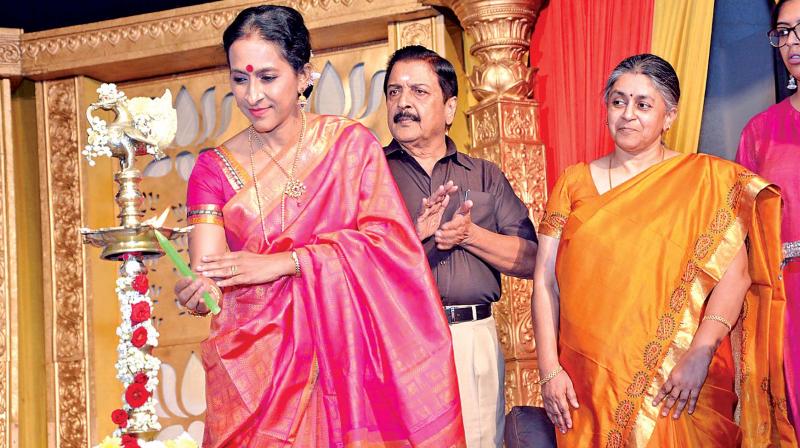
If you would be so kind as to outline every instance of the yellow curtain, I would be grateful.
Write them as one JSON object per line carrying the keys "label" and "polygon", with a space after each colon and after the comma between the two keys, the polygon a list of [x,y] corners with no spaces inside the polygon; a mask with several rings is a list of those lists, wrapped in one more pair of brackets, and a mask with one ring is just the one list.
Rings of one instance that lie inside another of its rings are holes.
{"label": "yellow curtain", "polygon": [[653,24],[652,52],[664,58],[673,65],[679,77],[681,86],[681,96],[678,118],[667,135],[666,141],[670,148],[683,152],[694,153],[698,151],[699,139],[703,110],[708,68],[714,7],[715,0],[655,0]]}

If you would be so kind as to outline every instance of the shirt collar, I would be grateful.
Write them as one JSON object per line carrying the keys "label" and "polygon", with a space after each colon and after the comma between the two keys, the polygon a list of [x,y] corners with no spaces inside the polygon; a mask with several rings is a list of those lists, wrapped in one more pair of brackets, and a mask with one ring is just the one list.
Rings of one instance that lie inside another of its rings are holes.
{"label": "shirt collar", "polygon": [[[457,149],[455,144],[449,136],[445,136],[446,142],[446,152],[444,158],[452,158],[455,162],[469,170],[474,169],[474,163],[466,154],[460,153]],[[405,154],[406,152],[399,143],[393,138],[391,142],[385,149],[385,154],[387,158],[400,151]]]}

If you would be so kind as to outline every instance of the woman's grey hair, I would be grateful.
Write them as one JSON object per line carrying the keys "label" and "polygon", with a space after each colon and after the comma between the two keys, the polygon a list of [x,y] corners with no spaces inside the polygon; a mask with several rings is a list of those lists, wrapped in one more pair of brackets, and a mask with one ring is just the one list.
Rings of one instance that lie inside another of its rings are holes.
{"label": "woman's grey hair", "polygon": [[677,109],[680,97],[680,85],[678,77],[674,69],[670,63],[658,56],[651,54],[640,54],[627,58],[618,64],[609,77],[604,90],[604,102],[608,104],[613,87],[617,80],[624,74],[641,74],[647,76],[661,95],[667,107],[667,110]]}

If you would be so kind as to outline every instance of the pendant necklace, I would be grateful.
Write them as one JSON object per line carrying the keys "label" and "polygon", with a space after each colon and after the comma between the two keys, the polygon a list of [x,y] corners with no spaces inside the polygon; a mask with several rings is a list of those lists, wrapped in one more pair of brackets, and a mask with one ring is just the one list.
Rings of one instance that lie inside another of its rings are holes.
{"label": "pendant necklace", "polygon": [[292,165],[288,171],[281,165],[275,157],[265,146],[259,135],[251,124],[248,130],[248,137],[250,148],[250,161],[252,176],[254,183],[257,204],[261,221],[262,232],[265,242],[267,241],[267,235],[263,212],[260,197],[259,186],[255,169],[253,140],[256,139],[260,149],[269,156],[271,160],[280,170],[286,176],[287,181],[281,194],[281,231],[285,231],[285,199],[287,196],[297,200],[303,195],[306,190],[305,184],[294,176],[297,163],[302,148],[306,126],[306,119],[305,112],[301,110],[301,128]]}

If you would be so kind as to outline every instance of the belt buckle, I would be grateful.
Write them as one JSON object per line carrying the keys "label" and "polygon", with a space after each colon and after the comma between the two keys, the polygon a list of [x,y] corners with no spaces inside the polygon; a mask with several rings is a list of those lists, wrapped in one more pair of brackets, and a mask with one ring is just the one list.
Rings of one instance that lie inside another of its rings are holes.
{"label": "belt buckle", "polygon": [[455,308],[453,307],[445,307],[445,312],[448,323],[452,324],[455,323]]}

